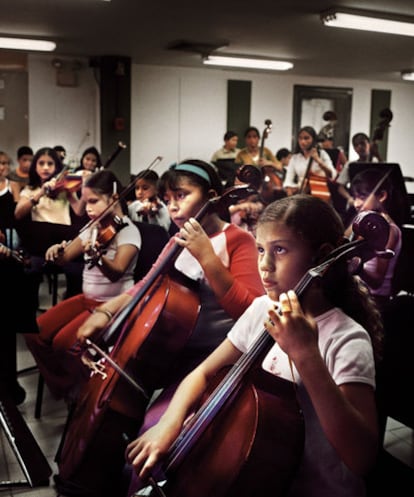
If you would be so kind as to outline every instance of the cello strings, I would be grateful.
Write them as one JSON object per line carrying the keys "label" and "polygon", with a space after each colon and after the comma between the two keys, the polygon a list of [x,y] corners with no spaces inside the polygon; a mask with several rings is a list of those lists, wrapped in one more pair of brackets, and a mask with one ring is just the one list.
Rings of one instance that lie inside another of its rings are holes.
{"label": "cello strings", "polygon": [[[271,347],[274,343],[273,337],[264,329],[256,338],[246,353],[242,354],[223,379],[208,397],[201,408],[196,412],[169,450],[166,468],[166,472],[170,471],[179,465],[213,420],[213,416],[217,414],[227,402],[231,402],[240,389],[245,376]],[[300,297],[314,278],[320,277],[337,261],[350,254],[359,246],[362,242],[350,242],[345,245],[334,249],[326,260],[317,266],[310,269],[304,274],[295,287],[296,294]]]}

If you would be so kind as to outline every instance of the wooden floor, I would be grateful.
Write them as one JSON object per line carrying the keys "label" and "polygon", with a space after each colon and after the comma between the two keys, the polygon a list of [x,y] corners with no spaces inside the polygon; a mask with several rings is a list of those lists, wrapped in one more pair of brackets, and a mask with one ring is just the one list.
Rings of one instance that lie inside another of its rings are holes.
{"label": "wooden floor", "polygon": [[[42,410],[40,419],[36,419],[34,415],[38,376],[37,372],[34,372],[20,376],[19,381],[26,391],[27,395],[25,402],[18,408],[41,450],[48,461],[54,474],[57,470],[54,459],[61,437],[67,414],[66,404],[62,401],[57,401],[52,398],[46,387],[43,395]],[[53,478],[50,477],[48,486],[41,486],[29,487],[27,483],[15,486],[6,485],[5,482],[15,482],[26,481],[22,468],[10,446],[9,440],[3,427],[0,431],[0,496],[43,497],[53,497],[57,495],[53,485]],[[388,419],[385,441],[385,448],[393,455],[408,465],[414,468],[414,434],[412,430],[399,424],[393,420]],[[34,365],[33,359],[30,353],[26,348],[24,342],[18,336],[18,370]],[[46,284],[42,284],[41,299],[41,306],[46,307],[50,305],[50,297]],[[410,494],[414,496],[414,488]]]}

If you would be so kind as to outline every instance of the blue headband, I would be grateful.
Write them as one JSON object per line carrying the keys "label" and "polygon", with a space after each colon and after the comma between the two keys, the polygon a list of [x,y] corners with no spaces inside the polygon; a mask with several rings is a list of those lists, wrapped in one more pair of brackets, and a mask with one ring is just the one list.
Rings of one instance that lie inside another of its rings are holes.
{"label": "blue headband", "polygon": [[190,172],[206,180],[211,187],[211,181],[209,176],[207,172],[202,168],[198,166],[190,164],[173,164],[170,169],[174,169],[176,171],[183,171]]}

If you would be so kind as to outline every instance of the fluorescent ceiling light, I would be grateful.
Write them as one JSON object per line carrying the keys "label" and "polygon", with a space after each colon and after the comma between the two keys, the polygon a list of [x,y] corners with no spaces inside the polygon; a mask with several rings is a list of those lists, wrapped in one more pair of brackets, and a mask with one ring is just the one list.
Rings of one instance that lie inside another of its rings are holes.
{"label": "fluorescent ceiling light", "polygon": [[414,71],[402,71],[401,74],[402,79],[405,80],[410,81],[414,81]]}
{"label": "fluorescent ceiling light", "polygon": [[5,49],[29,50],[38,51],[53,51],[56,47],[56,43],[50,41],[18,38],[0,37],[0,48]]}
{"label": "fluorescent ceiling light", "polygon": [[289,62],[266,59],[259,59],[239,57],[227,56],[210,55],[203,58],[203,63],[207,65],[223,66],[228,67],[234,67],[255,69],[272,70],[284,71],[292,68],[293,64]]}
{"label": "fluorescent ceiling light", "polygon": [[321,19],[325,26],[371,31],[408,36],[414,36],[414,18],[412,22],[386,19],[379,17],[374,17],[375,13],[363,13],[359,14],[355,13],[340,12],[333,10],[321,14]]}

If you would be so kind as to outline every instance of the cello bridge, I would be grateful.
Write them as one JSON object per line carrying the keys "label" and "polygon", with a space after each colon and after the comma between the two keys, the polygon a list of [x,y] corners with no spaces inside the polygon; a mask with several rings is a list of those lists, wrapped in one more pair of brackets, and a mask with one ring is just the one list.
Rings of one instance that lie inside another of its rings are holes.
{"label": "cello bridge", "polygon": [[102,380],[105,380],[107,377],[106,368],[104,363],[104,359],[100,359],[99,361],[94,361],[88,357],[84,356],[82,356],[82,361],[91,371],[91,376],[98,375],[102,376]]}

